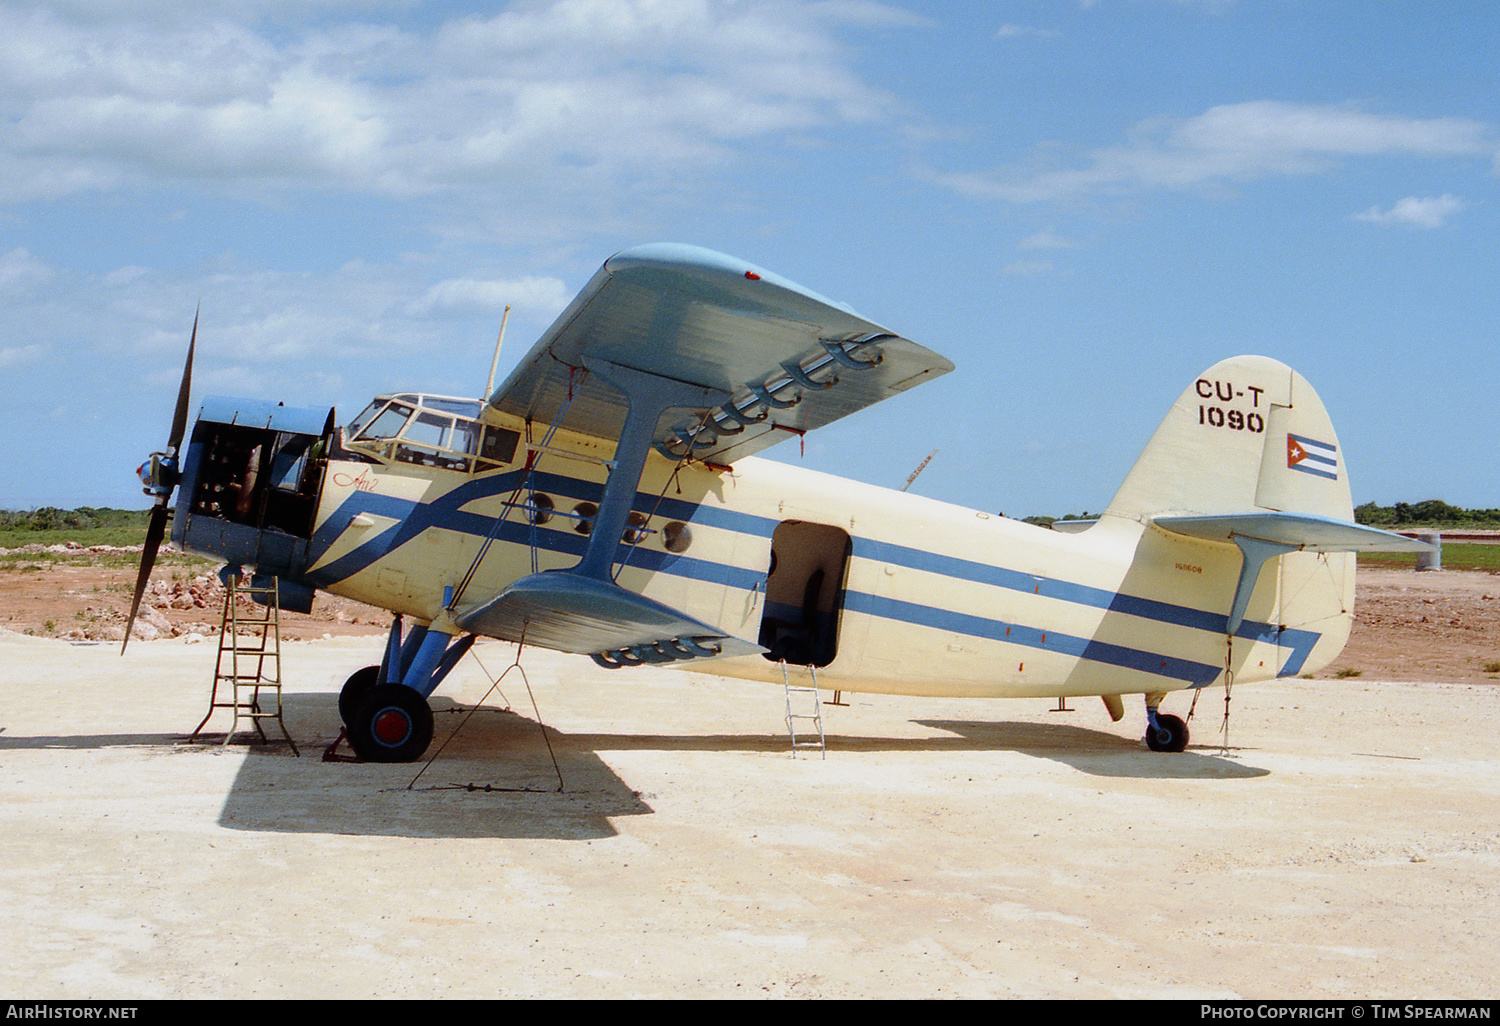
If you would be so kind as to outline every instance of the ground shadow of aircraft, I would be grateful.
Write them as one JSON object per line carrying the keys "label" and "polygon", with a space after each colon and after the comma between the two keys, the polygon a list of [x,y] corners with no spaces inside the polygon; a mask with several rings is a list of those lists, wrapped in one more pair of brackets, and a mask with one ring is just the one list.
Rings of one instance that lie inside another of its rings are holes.
{"label": "ground shadow of aircraft", "polygon": [[1247,765],[1209,745],[1186,749],[1178,759],[1164,760],[1150,757],[1139,741],[1108,732],[1064,724],[937,720],[920,720],[921,725],[952,732],[976,746],[1009,749],[1063,763],[1087,774],[1104,777],[1166,779],[1212,778],[1217,779],[1244,779],[1267,776],[1270,770]]}
{"label": "ground shadow of aircraft", "polygon": [[[305,758],[292,758],[290,745],[270,730],[268,739],[243,726],[226,744],[223,729],[198,735],[141,733],[62,735],[0,735],[0,750],[138,748],[207,755],[226,749],[248,753],[226,794],[218,822],[224,828],[247,831],[450,838],[600,839],[616,835],[613,818],[652,814],[650,803],[609,765],[606,753],[634,751],[740,753],[791,756],[788,738],[780,734],[732,733],[665,734],[561,731],[504,708],[462,706],[441,697],[434,705],[439,745],[424,765],[316,761],[316,755],[338,738],[339,722],[335,699],[325,693],[287,693],[283,699],[283,716]],[[908,738],[829,732],[829,753],[951,754],[1012,751],[1060,762],[1091,775],[1108,777],[1244,779],[1269,772],[1205,751],[1189,751],[1173,761],[1155,758],[1138,742],[1110,732],[1065,724],[997,721],[915,720],[943,736]]]}
{"label": "ground shadow of aircraft", "polygon": [[[246,744],[269,757],[245,759],[225,798],[219,825],[236,830],[457,838],[543,838],[581,840],[615,836],[614,817],[651,814],[651,806],[598,755],[553,730],[508,709],[464,706],[442,698],[433,703],[437,744],[424,764],[388,764],[341,759],[326,762],[270,756],[289,754],[289,746],[274,737],[264,743],[252,732],[241,731],[229,744]],[[325,694],[288,695],[283,714],[300,746],[312,757],[333,746],[341,730],[334,698]],[[222,741],[223,733],[202,735],[205,745]]]}

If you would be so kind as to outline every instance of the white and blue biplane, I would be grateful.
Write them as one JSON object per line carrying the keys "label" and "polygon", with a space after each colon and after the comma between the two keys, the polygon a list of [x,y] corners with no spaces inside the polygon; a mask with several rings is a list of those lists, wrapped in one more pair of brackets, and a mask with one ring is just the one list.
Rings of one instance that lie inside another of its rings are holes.
{"label": "white and blue biplane", "polygon": [[775,274],[707,249],[652,244],[611,257],[487,401],[414,394],[382,395],[342,429],[331,410],[293,409],[258,401],[207,399],[185,444],[196,322],[168,446],[140,470],[154,507],[131,612],[133,621],[162,536],[276,585],[281,606],[307,612],[318,589],[387,609],[394,615],[383,664],[353,673],[338,699],[350,743],[362,759],[397,762],[420,758],[433,736],[428,698],[479,636],[584,655],[611,669],[658,663],[774,683],[815,671],[825,689],[909,695],[1061,698],[1100,695],[1115,721],[1124,716],[1123,695],[1144,695],[1149,747],[1180,752],[1189,738],[1183,718],[1158,711],[1167,693],[1311,673],[1336,658],[1352,625],[1356,551],[1416,549],[1420,543],[1354,523],[1346,467],[1326,411],[1310,384],[1287,366],[1262,356],[1227,359],[1195,378],[1178,399],[1103,515],[1072,534],[756,458],[753,454],[949,372],[950,361]]}

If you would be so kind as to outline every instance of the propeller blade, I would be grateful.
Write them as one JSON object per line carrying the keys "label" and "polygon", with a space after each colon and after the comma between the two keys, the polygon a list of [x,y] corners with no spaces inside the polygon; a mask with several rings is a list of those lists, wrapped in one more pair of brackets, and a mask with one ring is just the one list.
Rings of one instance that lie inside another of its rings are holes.
{"label": "propeller blade", "polygon": [[[165,535],[169,514],[170,494],[159,494],[152,509],[131,605],[120,654],[125,652],[160,545]],[[200,309],[196,312],[166,453],[172,458],[178,455],[186,428],[190,401],[192,371]]]}
{"label": "propeller blade", "polygon": [[199,316],[199,312],[195,310],[195,318],[190,340],[190,344],[185,364],[171,431],[168,443],[168,452],[173,455],[177,455],[186,427],[190,398],[192,369]]}
{"label": "propeller blade", "polygon": [[141,561],[121,651],[122,656],[127,646],[160,544],[164,536],[169,511],[165,501],[159,501],[152,509],[146,537],[143,545]]}

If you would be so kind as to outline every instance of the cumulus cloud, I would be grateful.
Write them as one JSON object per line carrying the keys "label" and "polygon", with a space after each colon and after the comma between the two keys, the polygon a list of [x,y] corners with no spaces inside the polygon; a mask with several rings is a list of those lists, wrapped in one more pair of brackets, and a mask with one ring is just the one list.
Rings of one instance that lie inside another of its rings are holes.
{"label": "cumulus cloud", "polygon": [[8,346],[0,347],[0,368],[11,368],[35,363],[39,361],[46,351],[44,347],[33,344],[20,346]]}
{"label": "cumulus cloud", "polygon": [[1384,210],[1375,205],[1365,211],[1354,215],[1355,219],[1379,224],[1423,228],[1441,228],[1452,216],[1465,208],[1465,204],[1451,193],[1436,197],[1407,197],[1396,202],[1391,208]]}
{"label": "cumulus cloud", "polygon": [[[377,23],[326,25],[313,11],[302,25],[252,28],[268,19],[248,16],[258,4],[223,0],[179,22],[105,15],[87,8],[4,6],[0,20],[0,201],[55,197],[81,189],[168,181],[328,187],[395,195],[492,185],[508,177],[670,175],[675,168],[725,161],[748,139],[872,121],[889,113],[889,95],[867,82],[837,39],[836,29],[908,19],[898,9],[866,2],[738,4],[708,0],[556,0],[446,20],[431,28]],[[333,8],[365,7],[374,20],[397,4],[330,4]],[[271,3],[260,13],[290,16],[291,5]]]}
{"label": "cumulus cloud", "polygon": [[0,293],[13,294],[32,289],[48,280],[53,274],[52,269],[38,259],[25,248],[16,248],[0,256]]}
{"label": "cumulus cloud", "polygon": [[1056,38],[1060,34],[1058,31],[1017,25],[1012,23],[1003,24],[996,32],[995,39],[1011,39],[1023,37],[1030,37],[1046,39]]}
{"label": "cumulus cloud", "polygon": [[524,276],[515,279],[495,280],[470,277],[444,280],[430,287],[422,298],[407,307],[414,315],[439,311],[486,313],[497,313],[509,306],[552,318],[561,311],[572,297],[572,292],[561,280],[551,277]]}
{"label": "cumulus cloud", "polygon": [[1050,229],[1044,229],[1029,236],[1018,243],[1018,248],[1024,250],[1049,249],[1069,249],[1076,248],[1077,243],[1065,237]]}
{"label": "cumulus cloud", "polygon": [[[177,273],[131,266],[95,273],[36,275],[41,266],[24,251],[14,251],[0,260],[0,337],[5,343],[2,366],[31,365],[43,352],[106,352],[110,359],[156,368],[157,384],[175,382],[197,307],[201,305],[198,355],[205,372],[245,362],[256,367],[262,386],[275,379],[303,390],[311,368],[357,367],[360,373],[387,377],[422,353],[445,354],[461,361],[470,349],[486,362],[505,304],[513,306],[509,329],[520,340],[535,337],[565,306],[578,286],[541,276],[423,278],[412,265],[351,263],[325,271],[274,270],[236,267],[186,280]],[[36,284],[23,291],[5,288],[5,269],[18,267]]]}
{"label": "cumulus cloud", "polygon": [[1404,156],[1436,158],[1479,156],[1493,159],[1500,148],[1491,125],[1463,118],[1412,118],[1368,113],[1349,107],[1266,101],[1217,106],[1189,119],[1150,121],[1137,125],[1128,144],[1094,150],[1080,167],[941,175],[939,180],[960,193],[1024,203],[1067,198],[1094,193],[1201,187],[1320,172],[1353,157]]}
{"label": "cumulus cloud", "polygon": [[1015,277],[1036,276],[1046,274],[1052,271],[1053,263],[1049,260],[1020,260],[1011,262],[1001,267],[1000,274],[1006,277]]}

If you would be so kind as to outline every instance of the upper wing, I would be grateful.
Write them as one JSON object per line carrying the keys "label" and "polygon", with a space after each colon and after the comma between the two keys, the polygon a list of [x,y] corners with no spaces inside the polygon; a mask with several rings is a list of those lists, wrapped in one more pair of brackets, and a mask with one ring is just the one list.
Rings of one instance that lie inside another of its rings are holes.
{"label": "upper wing", "polygon": [[614,440],[625,418],[624,395],[584,371],[585,356],[729,394],[730,400],[712,408],[670,411],[657,426],[655,446],[667,455],[725,462],[758,451],[792,434],[811,430],[952,369],[953,363],[790,281],[736,259],[697,247],[659,243],[622,252],[608,260],[489,400],[503,411],[549,425],[567,404],[566,429]]}

